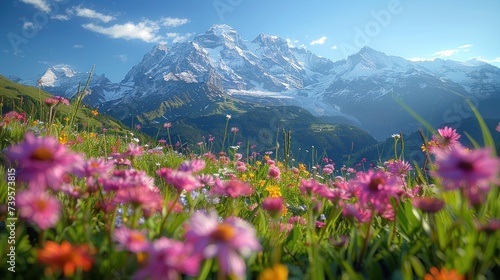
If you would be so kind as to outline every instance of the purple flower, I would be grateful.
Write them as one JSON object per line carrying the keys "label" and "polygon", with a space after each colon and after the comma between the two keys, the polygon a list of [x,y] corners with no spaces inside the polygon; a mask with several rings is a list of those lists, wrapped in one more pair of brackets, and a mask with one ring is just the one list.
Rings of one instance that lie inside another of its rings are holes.
{"label": "purple flower", "polygon": [[450,150],[438,150],[436,154],[436,164],[437,170],[433,172],[433,176],[440,177],[443,179],[445,188],[447,189],[468,188],[466,187],[477,185],[482,188],[488,188],[490,183],[496,182],[500,166],[500,159],[491,155],[491,148],[486,148],[478,149],[470,151],[461,146],[457,146]]}
{"label": "purple flower", "polygon": [[259,252],[262,248],[256,237],[256,231],[248,222],[236,217],[229,217],[220,223],[217,213],[213,211],[209,213],[196,212],[191,217],[186,235],[186,241],[194,246],[194,251],[199,253],[206,259],[216,257],[222,271],[227,275],[233,275],[239,278],[244,278],[246,267],[245,263],[241,257],[249,257],[254,252]]}
{"label": "purple flower", "polygon": [[30,188],[43,189],[48,186],[57,190],[62,183],[66,174],[71,173],[82,163],[82,159],[81,155],[68,150],[66,146],[60,144],[56,138],[48,136],[41,138],[37,138],[33,133],[26,133],[24,141],[19,144],[10,147],[6,152],[7,158],[12,161],[17,161],[19,168],[19,179],[29,183]]}
{"label": "purple flower", "polygon": [[162,168],[156,173],[165,180],[167,184],[171,185],[179,191],[185,190],[189,192],[195,189],[203,186],[197,178],[191,173],[193,172],[176,170],[169,168]]}
{"label": "purple flower", "polygon": [[144,231],[134,230],[124,227],[120,227],[114,231],[113,239],[119,243],[119,249],[125,249],[131,252],[138,253],[146,251],[150,245],[148,240]]}
{"label": "purple flower", "polygon": [[234,198],[241,196],[248,196],[252,194],[253,190],[248,183],[241,181],[237,179],[232,179],[228,181],[221,181],[220,179],[216,178],[213,186],[210,192],[213,195],[225,195]]}
{"label": "purple flower", "polygon": [[28,190],[28,191],[19,192],[16,196],[16,205],[18,208],[20,217],[24,218],[38,225],[40,229],[45,230],[56,225],[60,217],[61,206],[58,200],[54,197],[43,191],[32,191]]}
{"label": "purple flower", "polygon": [[185,274],[193,277],[198,275],[201,258],[200,254],[193,254],[193,248],[191,244],[185,244],[179,241],[169,239],[164,236],[153,242],[146,252],[148,253],[147,261],[135,275],[135,278],[140,279],[165,280],[176,280],[181,279],[180,274]]}

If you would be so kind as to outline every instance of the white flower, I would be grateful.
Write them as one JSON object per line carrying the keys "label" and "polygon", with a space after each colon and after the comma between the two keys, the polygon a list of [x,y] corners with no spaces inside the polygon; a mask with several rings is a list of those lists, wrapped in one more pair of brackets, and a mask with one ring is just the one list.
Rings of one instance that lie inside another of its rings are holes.
{"label": "white flower", "polygon": [[391,137],[395,139],[399,139],[401,137],[400,134],[392,134]]}
{"label": "white flower", "polygon": [[132,140],[138,143],[140,140],[137,138],[132,138]]}
{"label": "white flower", "polygon": [[231,119],[231,115],[227,114],[226,116],[226,120],[227,118],[228,120]]}

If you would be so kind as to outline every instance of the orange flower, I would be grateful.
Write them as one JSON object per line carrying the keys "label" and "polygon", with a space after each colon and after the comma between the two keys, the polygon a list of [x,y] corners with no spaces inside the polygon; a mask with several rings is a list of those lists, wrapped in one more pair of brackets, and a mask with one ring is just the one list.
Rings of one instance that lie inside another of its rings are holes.
{"label": "orange flower", "polygon": [[287,266],[280,264],[276,264],[271,268],[267,268],[260,274],[258,279],[261,280],[287,280],[288,278],[288,270]]}
{"label": "orange flower", "polygon": [[95,116],[99,115],[98,111],[96,110],[92,110],[91,112],[93,116]]}
{"label": "orange flower", "polygon": [[432,267],[429,274],[424,275],[424,280],[464,280],[465,278],[464,276],[459,274],[455,269],[448,270],[445,268],[440,269],[442,270],[438,270],[438,268],[434,267]]}
{"label": "orange flower", "polygon": [[92,268],[91,249],[85,244],[80,246],[74,247],[67,241],[63,241],[60,245],[52,241],[47,241],[43,249],[42,249],[37,252],[37,258],[39,262],[48,265],[47,271],[51,274],[57,271],[62,271],[66,277],[72,276],[75,272],[77,268],[81,268],[82,271],[88,271]]}

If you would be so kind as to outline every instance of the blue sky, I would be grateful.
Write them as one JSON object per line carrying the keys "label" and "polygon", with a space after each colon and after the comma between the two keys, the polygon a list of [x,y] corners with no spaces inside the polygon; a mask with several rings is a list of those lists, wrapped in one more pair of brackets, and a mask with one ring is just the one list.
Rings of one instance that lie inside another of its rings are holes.
{"label": "blue sky", "polygon": [[464,61],[477,58],[500,67],[500,1],[494,0],[468,1],[462,0],[443,0],[439,1],[423,0],[356,0],[348,1],[314,0],[304,1],[266,0],[65,0],[0,0],[0,75],[14,75],[24,78],[32,78],[42,74],[47,67],[57,64],[66,64],[78,71],[86,72],[95,64],[97,74],[104,74],[114,82],[120,81],[125,75],[155,44],[164,43],[171,46],[205,32],[211,25],[224,23],[234,27],[245,40],[252,40],[260,33],[279,36],[288,40],[291,45],[304,47],[317,54],[336,61],[356,52],[365,45],[390,55],[395,55],[414,60],[428,60],[436,58]]}

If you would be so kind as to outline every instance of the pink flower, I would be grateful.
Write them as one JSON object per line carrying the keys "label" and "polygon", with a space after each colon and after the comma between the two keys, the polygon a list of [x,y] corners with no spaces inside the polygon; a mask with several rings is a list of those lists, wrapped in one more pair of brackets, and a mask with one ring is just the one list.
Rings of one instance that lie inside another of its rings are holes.
{"label": "pink flower", "polygon": [[3,115],[3,120],[7,123],[9,123],[11,121],[18,121],[22,123],[25,123],[26,121],[26,112],[19,113],[15,111],[11,111]]}
{"label": "pink flower", "polygon": [[201,259],[201,255],[197,254],[193,254],[193,248],[191,244],[185,244],[179,241],[169,239],[164,236],[153,242],[146,252],[149,254],[146,262],[136,274],[134,278],[140,279],[163,280],[177,280],[182,278],[179,274],[185,274],[193,277],[198,274]]}
{"label": "pink flower", "polygon": [[210,192],[213,195],[226,195],[235,198],[241,196],[248,196],[252,194],[253,190],[248,183],[241,181],[237,179],[232,179],[228,181],[221,181],[220,179],[216,178],[213,186]]}
{"label": "pink flower", "polygon": [[55,96],[44,100],[44,103],[48,106],[50,107],[55,106],[61,104],[61,103],[66,105],[70,105],[69,101],[63,97],[57,96]]}
{"label": "pink flower", "polygon": [[147,188],[151,190],[155,189],[154,183],[154,179],[150,177],[143,171],[139,171],[132,169],[127,170],[114,170],[109,178],[103,177],[99,178],[99,182],[103,187],[105,191],[116,191],[120,189],[137,187],[142,186]]}
{"label": "pink flower", "polygon": [[269,178],[279,179],[280,177],[280,170],[277,166],[273,165],[272,164],[269,168],[268,175]]}
{"label": "pink flower", "polygon": [[360,203],[356,203],[354,204],[349,204],[345,205],[342,211],[343,216],[347,218],[353,218],[357,220],[357,221],[361,223],[365,223],[369,222],[372,214],[371,210],[363,208],[358,204]]}
{"label": "pink flower", "polygon": [[205,168],[206,164],[204,160],[200,159],[196,159],[192,161],[184,161],[178,168],[179,171],[188,172],[193,172],[193,173],[201,171]]}
{"label": "pink flower", "polygon": [[163,128],[168,129],[173,125],[170,123],[164,123],[163,126]]}
{"label": "pink flower", "polygon": [[307,194],[310,196],[314,193],[316,193],[321,189],[325,187],[325,186],[316,181],[317,180],[311,179],[305,180],[303,179],[300,184],[299,186],[299,190],[300,188],[302,194]]}
{"label": "pink flower", "polygon": [[150,245],[148,240],[144,231],[134,230],[124,227],[120,227],[114,231],[113,239],[119,243],[119,249],[125,249],[131,252],[137,253],[146,251]]}
{"label": "pink flower", "polygon": [[24,141],[19,144],[10,147],[6,152],[7,158],[12,161],[17,161],[19,168],[19,179],[29,183],[30,188],[43,189],[48,186],[57,189],[62,183],[66,173],[72,173],[78,165],[82,163],[82,159],[81,155],[68,150],[66,146],[60,144],[56,138],[48,136],[41,138],[37,138],[33,133],[26,133]]}
{"label": "pink flower", "polygon": [[160,211],[162,207],[163,201],[162,195],[158,192],[143,186],[136,186],[138,187],[121,188],[117,191],[112,201],[114,204],[129,203],[133,204],[135,206],[140,206],[142,210],[146,216],[150,216],[156,211]]}
{"label": "pink flower", "polygon": [[431,152],[434,153],[436,149],[431,146],[436,146],[439,148],[450,148],[461,144],[459,143],[458,139],[462,136],[456,132],[456,130],[446,126],[447,127],[441,128],[443,129],[438,129],[439,136],[434,136],[432,137],[432,141],[430,147],[429,146]]}
{"label": "pink flower", "polygon": [[411,165],[407,162],[400,160],[392,160],[384,163],[384,165],[388,168],[390,173],[395,176],[399,176],[403,177],[407,175],[410,170],[412,169]]}
{"label": "pink flower", "polygon": [[432,173],[434,176],[441,177],[444,181],[444,185],[446,189],[455,189],[463,187],[466,188],[469,186],[479,185],[481,187],[488,187],[491,182],[496,182],[500,166],[500,159],[491,155],[491,148],[485,148],[468,151],[463,146],[458,146],[450,150],[439,150],[436,156],[436,164],[437,170]]}
{"label": "pink flower", "polygon": [[413,206],[425,212],[430,213],[435,213],[439,211],[443,208],[445,204],[444,200],[438,198],[430,197],[413,197],[412,202]]}
{"label": "pink flower", "polygon": [[144,149],[140,146],[136,145],[132,143],[130,143],[129,142],[128,147],[127,151],[124,154],[124,156],[137,157],[142,155],[144,151]]}
{"label": "pink flower", "polygon": [[170,168],[162,168],[156,172],[159,176],[165,180],[167,184],[169,184],[179,191],[185,190],[189,192],[195,189],[203,186],[197,178],[191,173],[193,172],[185,171],[174,170]]}
{"label": "pink flower", "polygon": [[263,209],[269,212],[269,214],[273,217],[278,217],[282,214],[284,204],[283,203],[283,198],[281,197],[268,197],[263,201],[262,206]]}
{"label": "pink flower", "polygon": [[60,217],[61,206],[58,200],[54,197],[43,191],[24,191],[18,193],[16,196],[16,205],[18,208],[20,217],[24,218],[38,225],[40,229],[45,230],[56,225]]}
{"label": "pink flower", "polygon": [[500,121],[496,128],[496,131],[500,132]]}
{"label": "pink flower", "polygon": [[377,171],[369,170],[368,172],[358,174],[357,182],[360,187],[359,201],[363,207],[373,208],[380,213],[386,212],[388,209],[392,209],[392,205],[390,203],[389,197],[393,197],[397,199],[403,194],[403,189],[397,183],[395,177],[390,177],[385,172],[378,170]]}
{"label": "pink flower", "polygon": [[244,278],[246,267],[242,257],[249,257],[254,252],[260,251],[262,248],[256,237],[256,231],[248,222],[236,217],[227,217],[224,222],[219,222],[219,218],[216,212],[213,211],[209,213],[196,212],[191,217],[186,235],[186,241],[194,246],[194,251],[199,253],[206,259],[216,257],[222,271],[227,275],[233,275],[239,278]]}

